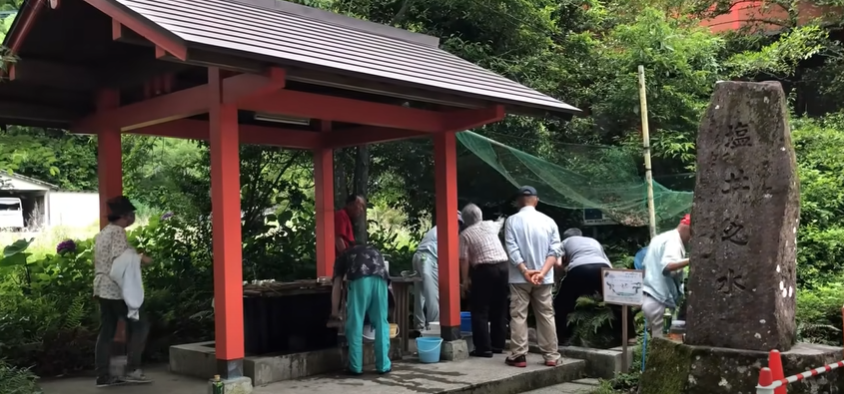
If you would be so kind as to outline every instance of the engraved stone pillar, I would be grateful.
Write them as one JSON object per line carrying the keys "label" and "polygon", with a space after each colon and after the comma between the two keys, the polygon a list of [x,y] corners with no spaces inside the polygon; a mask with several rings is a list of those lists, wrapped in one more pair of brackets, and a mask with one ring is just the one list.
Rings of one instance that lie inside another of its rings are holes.
{"label": "engraved stone pillar", "polygon": [[795,322],[796,238],[799,216],[799,186],[785,103],[785,95],[779,83],[724,82],[717,84],[709,107],[700,126],[697,144],[697,175],[692,215],[691,264],[686,342],[695,345],[766,351],[773,349],[788,351],[795,342],[796,329]]}

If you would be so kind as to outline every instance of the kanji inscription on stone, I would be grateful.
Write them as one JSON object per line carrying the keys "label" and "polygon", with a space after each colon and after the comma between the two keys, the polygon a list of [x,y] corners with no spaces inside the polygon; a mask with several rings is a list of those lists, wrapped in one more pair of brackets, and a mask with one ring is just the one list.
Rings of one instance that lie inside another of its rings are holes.
{"label": "kanji inscription on stone", "polygon": [[795,340],[795,300],[793,292],[781,291],[796,286],[796,236],[799,214],[799,186],[783,91],[778,83],[723,82],[716,85],[710,105],[701,123],[697,143],[697,172],[691,230],[689,290],[686,343],[694,345],[765,351],[790,349]]}
{"label": "kanji inscription on stone", "polygon": [[738,191],[745,191],[750,190],[750,182],[749,177],[745,175],[744,170],[740,169],[735,170],[730,170],[725,178],[724,183],[721,190],[724,193],[728,193]]}
{"label": "kanji inscription on stone", "polygon": [[735,124],[730,125],[727,133],[727,142],[725,143],[725,147],[732,148],[750,146],[752,145],[751,140],[748,134],[749,130],[748,124],[740,121]]}
{"label": "kanji inscription on stone", "polygon": [[727,294],[732,294],[734,290],[740,290],[742,291],[746,289],[744,285],[743,279],[743,275],[737,273],[732,269],[728,269],[726,275],[725,275],[717,279],[718,287],[718,291]]}
{"label": "kanji inscription on stone", "polygon": [[728,241],[741,246],[747,245],[748,241],[748,235],[744,226],[738,219],[733,219],[727,221],[722,232],[721,239]]}

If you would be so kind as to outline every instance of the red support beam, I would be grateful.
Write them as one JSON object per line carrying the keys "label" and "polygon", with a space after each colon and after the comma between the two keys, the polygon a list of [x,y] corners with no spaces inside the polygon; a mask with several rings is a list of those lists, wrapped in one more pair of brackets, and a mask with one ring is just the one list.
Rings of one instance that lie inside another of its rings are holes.
{"label": "red support beam", "polygon": [[434,135],[436,210],[436,223],[438,231],[439,294],[441,335],[446,341],[460,338],[460,294],[459,283],[460,279],[459,264],[458,232],[457,171],[456,132],[445,132]]}
{"label": "red support beam", "polygon": [[16,24],[16,29],[9,32],[6,42],[10,54],[15,55],[17,54],[22,44],[42,10],[45,3],[41,1],[28,1],[24,3],[24,9],[19,10],[19,19]]}
{"label": "red support beam", "polygon": [[160,46],[156,45],[155,48],[155,55],[156,59],[161,59],[167,56],[167,51],[163,48]]}
{"label": "red support beam", "polygon": [[240,108],[253,111],[280,114],[298,117],[359,124],[363,125],[403,129],[435,133],[443,130],[442,114],[434,111],[416,109],[395,105],[384,104],[331,96],[288,90],[281,90],[272,95],[245,100],[240,103]]}
{"label": "red support beam", "polygon": [[491,123],[497,122],[503,120],[506,115],[505,109],[503,105],[496,105],[491,107],[486,108],[456,111],[443,114],[444,123],[443,128],[447,131],[463,131],[475,128]]}
{"label": "red support beam", "polygon": [[[276,146],[293,149],[315,149],[321,146],[320,133],[308,131],[285,129],[251,125],[239,125],[239,140],[241,144]],[[182,119],[131,130],[125,133],[131,134],[183,139],[208,140],[209,136],[209,122],[200,120]]]}
{"label": "red support beam", "polygon": [[323,146],[335,149],[346,147],[369,144],[389,142],[413,138],[428,137],[433,136],[431,133],[401,129],[397,129],[373,127],[359,127],[350,129],[325,133],[321,136]]}
{"label": "red support beam", "polygon": [[121,107],[109,111],[97,113],[83,119],[72,126],[72,131],[84,133],[103,128],[116,128],[125,131],[188,117],[208,112],[209,106],[209,89],[207,84],[156,97],[151,99]]}
{"label": "red support beam", "polygon": [[[139,102],[89,116],[71,126],[74,133],[87,133],[100,128],[118,128],[123,132],[185,118],[208,112],[209,108],[209,85],[202,85],[162,95]],[[284,87],[284,69],[272,68],[266,72],[266,76],[247,74],[237,75],[222,80],[223,105],[236,104],[245,99],[260,99]],[[166,76],[157,76],[151,82],[152,86],[146,87],[147,93],[156,94],[167,87]]]}
{"label": "red support beam", "polygon": [[270,67],[264,75],[245,74],[229,77],[224,80],[223,89],[224,94],[223,101],[226,104],[238,104],[245,101],[260,99],[285,87],[286,79],[286,75],[285,70],[277,67]]}
{"label": "red support beam", "polygon": [[244,349],[241,218],[238,119],[236,107],[222,104],[222,82],[217,68],[209,68],[208,76],[210,98],[213,102],[209,113],[210,131],[209,141],[211,160],[212,229],[214,280],[216,357],[225,379],[234,371],[235,376],[242,373],[242,360],[244,356]]}
{"label": "red support beam", "polygon": [[[112,198],[122,195],[122,151],[120,130],[115,128],[105,128],[96,130],[97,137],[98,185],[100,209],[100,228],[105,227],[108,223],[108,210],[106,202]],[[119,105],[119,95],[117,91],[111,90],[100,91],[96,101],[98,111],[107,111]]]}
{"label": "red support beam", "polygon": [[120,22],[115,19],[112,19],[112,38],[114,42],[123,38],[123,26]]}
{"label": "red support beam", "polygon": [[154,44],[161,47],[178,59],[183,61],[187,61],[187,48],[183,40],[161,28],[156,28],[154,24],[145,22],[142,17],[116,2],[108,0],[83,0],[87,3],[118,22],[122,25],[130,29]]}
{"label": "red support beam", "polygon": [[[333,265],[335,257],[335,250],[334,195],[333,149],[324,145],[319,148],[313,150],[315,191],[316,228],[317,238],[316,246],[317,266],[317,277],[329,276],[333,275]],[[321,134],[325,135],[330,134],[331,123],[327,121],[321,121]]]}

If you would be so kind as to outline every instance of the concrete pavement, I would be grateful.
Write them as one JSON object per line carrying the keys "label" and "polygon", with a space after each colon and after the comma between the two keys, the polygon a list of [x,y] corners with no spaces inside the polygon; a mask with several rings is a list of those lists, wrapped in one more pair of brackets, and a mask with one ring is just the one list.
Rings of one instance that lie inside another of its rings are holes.
{"label": "concrete pavement", "polygon": [[[566,359],[562,366],[548,367],[542,365],[542,356],[531,354],[528,358],[528,368],[517,368],[505,366],[503,354],[490,359],[476,358],[461,361],[432,364],[423,364],[411,361],[394,363],[393,373],[385,375],[369,373],[357,378],[336,374],[322,375],[317,377],[279,382],[255,389],[254,394],[334,394],[350,391],[371,394],[425,394],[470,392],[474,394],[495,394],[518,393],[571,381],[581,377],[586,363],[582,360]],[[94,380],[90,378],[76,378],[46,381],[41,384],[45,394],[95,394],[108,393],[131,394],[204,394],[207,389],[207,381],[170,374],[164,366],[147,370],[147,375],[156,382],[141,386],[123,386],[99,389],[94,386]]]}

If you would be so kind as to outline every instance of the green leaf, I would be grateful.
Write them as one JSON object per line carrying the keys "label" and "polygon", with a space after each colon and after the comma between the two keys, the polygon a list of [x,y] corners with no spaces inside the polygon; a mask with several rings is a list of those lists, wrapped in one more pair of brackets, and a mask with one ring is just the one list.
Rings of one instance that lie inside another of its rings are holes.
{"label": "green leaf", "polygon": [[4,248],[3,255],[5,257],[10,257],[19,253],[21,253],[26,250],[29,246],[34,240],[34,238],[30,238],[29,240],[22,239],[16,241],[12,244]]}

